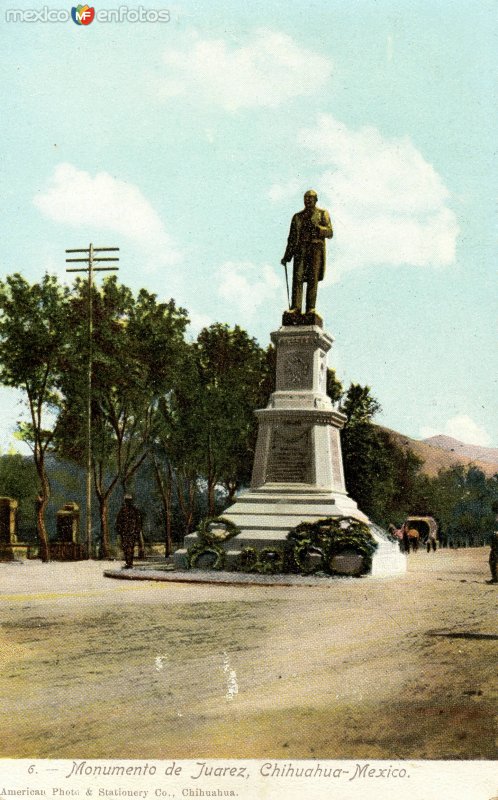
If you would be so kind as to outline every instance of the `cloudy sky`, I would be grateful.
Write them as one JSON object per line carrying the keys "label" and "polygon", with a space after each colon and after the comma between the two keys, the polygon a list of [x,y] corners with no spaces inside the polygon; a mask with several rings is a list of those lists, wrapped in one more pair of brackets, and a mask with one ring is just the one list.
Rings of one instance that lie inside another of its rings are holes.
{"label": "cloudy sky", "polygon": [[[120,280],[135,289],[145,286],[164,299],[172,296],[190,312],[192,334],[213,321],[242,324],[265,347],[286,305],[285,279],[281,264],[291,215],[301,208],[304,189],[316,188],[320,205],[329,209],[336,233],[328,246],[327,275],[319,290],[318,307],[335,342],[329,361],[346,385],[351,381],[369,384],[384,409],[377,421],[416,438],[445,433],[466,442],[496,446],[496,286],[495,269],[496,123],[494,3],[483,0],[428,0],[282,1],[168,3],[143,0],[127,9],[170,10],[170,22],[101,22],[89,24],[6,21],[4,7],[0,12],[2,68],[2,157],[0,164],[2,275],[18,271],[34,282],[48,270],[65,280],[65,247],[120,246]],[[20,411],[15,392],[0,389],[0,444],[5,452]],[[19,0],[8,8],[33,9],[33,0]],[[45,6],[67,12],[70,6],[55,0]],[[106,10],[125,5],[106,0]]]}

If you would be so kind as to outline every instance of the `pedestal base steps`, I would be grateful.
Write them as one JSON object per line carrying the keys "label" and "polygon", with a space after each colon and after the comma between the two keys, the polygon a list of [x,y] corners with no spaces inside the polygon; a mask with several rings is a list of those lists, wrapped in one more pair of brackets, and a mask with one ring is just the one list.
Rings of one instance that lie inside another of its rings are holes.
{"label": "pedestal base steps", "polygon": [[[347,494],[325,492],[305,485],[288,487],[268,485],[242,494],[223,514],[223,518],[233,522],[241,531],[237,536],[219,544],[226,551],[225,570],[234,570],[238,568],[242,552],[245,548],[282,550],[290,531],[302,522],[313,522],[330,517],[351,517],[366,523],[377,545],[372,562],[371,576],[378,577],[403,574],[406,570],[406,557],[400,552],[397,544],[390,541],[382,529],[371,523]],[[199,536],[194,533],[184,538],[184,547],[175,552],[173,557],[176,569],[181,570],[187,569],[187,550],[199,543]]]}

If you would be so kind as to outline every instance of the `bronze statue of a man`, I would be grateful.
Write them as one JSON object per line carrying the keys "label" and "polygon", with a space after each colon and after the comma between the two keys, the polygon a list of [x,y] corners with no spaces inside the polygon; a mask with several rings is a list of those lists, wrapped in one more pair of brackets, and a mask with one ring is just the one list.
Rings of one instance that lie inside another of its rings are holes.
{"label": "bronze statue of a man", "polygon": [[314,190],[308,190],[304,195],[304,209],[293,215],[286,250],[281,262],[285,266],[293,258],[292,300],[290,314],[301,314],[304,281],[307,285],[306,296],[306,313],[316,313],[316,302],[318,283],[324,278],[326,260],[325,239],[333,237],[333,229],[328,211],[317,207],[318,196]]}

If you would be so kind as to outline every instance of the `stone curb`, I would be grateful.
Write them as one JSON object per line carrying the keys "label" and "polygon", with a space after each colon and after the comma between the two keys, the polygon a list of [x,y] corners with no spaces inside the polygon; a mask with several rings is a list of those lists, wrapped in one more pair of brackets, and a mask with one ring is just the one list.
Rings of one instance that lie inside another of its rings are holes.
{"label": "stone curb", "polygon": [[290,575],[261,575],[245,573],[204,571],[165,571],[141,569],[121,570],[105,570],[103,576],[110,578],[123,580],[156,581],[206,584],[237,585],[284,586],[330,586],[335,584],[339,581],[357,581],[362,579],[349,576],[325,577]]}

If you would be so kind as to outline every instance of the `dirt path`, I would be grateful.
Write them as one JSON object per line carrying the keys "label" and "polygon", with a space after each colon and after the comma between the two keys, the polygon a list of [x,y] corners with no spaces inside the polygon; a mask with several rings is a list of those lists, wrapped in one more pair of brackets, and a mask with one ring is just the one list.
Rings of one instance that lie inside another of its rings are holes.
{"label": "dirt path", "polygon": [[400,579],[335,581],[326,587],[237,587],[113,581],[102,577],[103,563],[0,565],[0,716],[2,757],[155,758],[227,757],[246,758],[495,758],[498,635],[496,587],[487,585],[487,549],[411,554],[408,574]]}

